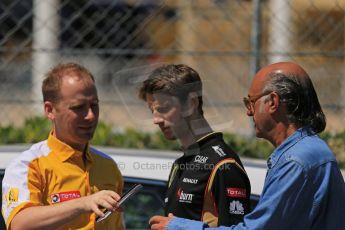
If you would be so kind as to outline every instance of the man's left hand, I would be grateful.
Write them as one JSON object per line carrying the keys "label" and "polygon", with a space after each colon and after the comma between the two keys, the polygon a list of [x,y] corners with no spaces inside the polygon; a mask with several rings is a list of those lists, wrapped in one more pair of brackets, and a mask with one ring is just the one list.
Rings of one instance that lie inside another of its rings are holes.
{"label": "man's left hand", "polygon": [[174,218],[173,214],[170,213],[168,216],[169,217],[159,216],[153,216],[149,221],[150,226],[151,224],[151,229],[154,230],[166,230],[166,227],[169,221]]}

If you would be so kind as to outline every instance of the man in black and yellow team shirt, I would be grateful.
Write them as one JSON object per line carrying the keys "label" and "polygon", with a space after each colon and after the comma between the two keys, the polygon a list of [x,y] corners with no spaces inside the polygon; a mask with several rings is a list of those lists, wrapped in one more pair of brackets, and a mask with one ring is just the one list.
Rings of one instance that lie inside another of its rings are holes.
{"label": "man in black and yellow team shirt", "polygon": [[165,204],[165,215],[171,213],[176,216],[207,222],[210,226],[231,225],[242,221],[244,215],[250,211],[250,183],[242,164],[237,154],[224,142],[222,133],[214,132],[204,117],[202,106],[202,83],[198,73],[187,65],[164,65],[154,70],[143,83],[139,91],[139,97],[146,101],[153,115],[153,123],[159,126],[165,137],[169,140],[178,139],[185,154],[175,161],[170,173]]}
{"label": "man in black and yellow team shirt", "polygon": [[110,217],[99,223],[95,221],[97,216],[104,216],[102,208],[115,211],[123,186],[123,179],[113,159],[101,152],[89,146],[88,142],[92,137],[97,125],[99,112],[97,92],[92,74],[84,67],[74,63],[58,65],[48,72],[42,86],[45,113],[48,119],[52,121],[53,128],[47,140],[35,144],[12,162],[6,169],[2,187],[3,193],[2,212],[8,229],[124,229],[122,215],[118,212],[114,212]]}

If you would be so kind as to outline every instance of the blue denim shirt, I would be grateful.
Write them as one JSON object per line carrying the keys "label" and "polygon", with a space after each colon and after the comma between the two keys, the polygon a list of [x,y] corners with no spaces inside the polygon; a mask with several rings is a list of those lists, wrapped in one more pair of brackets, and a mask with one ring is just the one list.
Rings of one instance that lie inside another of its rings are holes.
{"label": "blue denim shirt", "polygon": [[258,204],[254,210],[244,217],[243,223],[229,227],[208,228],[206,224],[198,221],[194,221],[181,218],[175,218],[169,222],[167,228],[168,230],[177,229],[233,229],[240,230],[244,229],[277,230],[305,230],[309,229],[318,230],[330,230],[345,229],[345,183],[333,154],[326,143],[313,133],[307,128],[301,128],[285,140],[272,154],[268,161],[268,169],[262,194]]}

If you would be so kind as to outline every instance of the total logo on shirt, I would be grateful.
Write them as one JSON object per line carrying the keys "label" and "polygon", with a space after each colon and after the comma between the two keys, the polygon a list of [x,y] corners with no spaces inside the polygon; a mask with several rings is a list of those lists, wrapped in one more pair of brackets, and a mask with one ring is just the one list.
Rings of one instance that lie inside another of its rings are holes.
{"label": "total logo on shirt", "polygon": [[202,164],[206,163],[208,159],[208,157],[204,156],[197,155],[194,160],[194,162]]}
{"label": "total logo on shirt", "polygon": [[240,201],[235,200],[231,202],[229,206],[229,213],[231,214],[242,215],[244,214],[244,210],[243,205]]}
{"label": "total logo on shirt", "polygon": [[181,189],[178,189],[177,193],[177,197],[179,201],[179,202],[188,203],[192,203],[193,198],[194,194],[186,193],[180,188]]}
{"label": "total logo on shirt", "polygon": [[67,191],[69,192],[65,192],[57,193],[53,194],[50,196],[52,204],[53,203],[57,203],[61,202],[78,198],[82,197],[81,196],[79,191]]}
{"label": "total logo on shirt", "polygon": [[230,197],[233,197],[246,198],[246,189],[240,188],[233,188],[229,187],[231,188],[226,188],[226,193],[227,191],[226,195]]}

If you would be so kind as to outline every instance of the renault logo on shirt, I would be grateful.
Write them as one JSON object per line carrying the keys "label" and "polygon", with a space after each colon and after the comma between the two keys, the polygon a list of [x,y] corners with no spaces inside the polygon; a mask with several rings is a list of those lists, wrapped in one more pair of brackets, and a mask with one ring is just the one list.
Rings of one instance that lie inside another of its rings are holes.
{"label": "renault logo on shirt", "polygon": [[194,162],[202,164],[206,163],[208,159],[208,157],[204,156],[197,155],[194,160]]}
{"label": "renault logo on shirt", "polygon": [[192,203],[193,198],[194,194],[186,193],[180,188],[181,189],[178,189],[177,193],[177,197],[180,203],[181,202],[188,203]]}
{"label": "renault logo on shirt", "polygon": [[184,178],[183,179],[183,183],[196,184],[198,183],[198,179]]}
{"label": "renault logo on shirt", "polygon": [[5,200],[6,200],[8,208],[9,207],[14,203],[17,203],[18,201],[19,193],[19,189],[17,188],[10,188],[8,192],[6,192],[8,193],[3,195]]}

